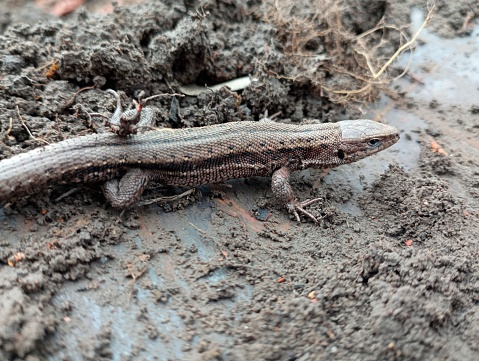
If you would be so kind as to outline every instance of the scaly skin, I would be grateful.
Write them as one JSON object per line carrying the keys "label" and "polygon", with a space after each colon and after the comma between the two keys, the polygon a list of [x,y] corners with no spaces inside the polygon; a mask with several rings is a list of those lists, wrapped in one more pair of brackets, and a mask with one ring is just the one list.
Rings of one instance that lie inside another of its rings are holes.
{"label": "scaly skin", "polygon": [[[153,130],[142,134],[123,137],[113,134],[90,135],[67,140],[40,148],[0,161],[0,205],[14,202],[17,198],[40,191],[53,184],[85,183],[99,181],[106,181],[103,189],[106,197],[114,207],[125,208],[137,201],[150,181],[158,181],[165,185],[190,187],[237,178],[256,176],[272,176],[272,191],[299,220],[298,212],[304,213],[314,221],[317,220],[302,207],[317,200],[299,202],[295,198],[289,182],[289,172],[307,168],[328,168],[353,162],[382,150],[397,142],[399,135],[395,128],[369,120],[348,120],[335,123],[299,125],[283,124],[271,121],[249,122],[235,122],[198,128]],[[123,175],[119,181],[118,174]]]}

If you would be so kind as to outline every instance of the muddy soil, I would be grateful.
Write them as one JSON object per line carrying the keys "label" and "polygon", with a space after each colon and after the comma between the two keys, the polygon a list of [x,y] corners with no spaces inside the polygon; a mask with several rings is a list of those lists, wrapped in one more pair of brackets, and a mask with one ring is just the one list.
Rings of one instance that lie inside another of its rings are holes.
{"label": "muddy soil", "polygon": [[[398,127],[402,138],[396,146],[357,163],[328,171],[307,170],[294,175],[292,183],[298,198],[322,197],[325,201],[308,209],[322,220],[318,226],[305,219],[299,224],[273,199],[268,179],[254,178],[201,187],[191,196],[171,204],[155,204],[128,210],[124,215],[107,205],[98,185],[88,185],[59,201],[54,200],[75,186],[52,186],[0,210],[0,360],[353,360],[477,360],[479,353],[479,251],[477,235],[479,231],[479,92],[477,74],[479,54],[479,31],[474,22],[478,7],[470,1],[437,1],[434,18],[419,40],[408,74],[369,104],[360,108],[333,104],[307,81],[271,76],[286,72],[275,29],[259,1],[162,1],[117,7],[109,14],[94,12],[103,2],[93,1],[61,18],[38,9],[36,2],[0,2],[0,159],[50,143],[95,132],[85,112],[112,113],[116,102],[106,89],[118,90],[126,107],[142,90],[149,94],[178,92],[181,84],[209,85],[253,74],[260,80],[238,94],[225,89],[181,98],[161,98],[151,104],[157,110],[157,127],[179,128],[246,120],[258,120],[265,111],[282,113],[278,122],[299,122],[308,117],[324,122],[366,115]],[[426,2],[375,0],[341,4],[345,23],[359,34],[375,25],[382,18],[412,35],[426,12]],[[152,187],[144,196],[171,195],[183,190]],[[96,85],[70,101],[79,88]],[[321,49],[320,42],[307,43],[308,48]],[[403,56],[395,66],[404,67],[408,61]]]}

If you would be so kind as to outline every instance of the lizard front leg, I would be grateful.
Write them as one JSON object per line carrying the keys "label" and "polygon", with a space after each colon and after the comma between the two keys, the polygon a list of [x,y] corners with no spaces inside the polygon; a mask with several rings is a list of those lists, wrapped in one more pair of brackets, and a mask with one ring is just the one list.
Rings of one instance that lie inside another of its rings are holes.
{"label": "lizard front leg", "polygon": [[304,214],[316,223],[318,222],[316,218],[309,212],[303,208],[315,202],[322,200],[321,198],[317,198],[300,202],[295,197],[291,186],[289,182],[290,172],[289,168],[286,166],[284,166],[274,172],[272,176],[272,183],[271,187],[274,194],[286,207],[289,212],[294,214],[297,221],[300,222],[301,220],[299,214],[300,213]]}

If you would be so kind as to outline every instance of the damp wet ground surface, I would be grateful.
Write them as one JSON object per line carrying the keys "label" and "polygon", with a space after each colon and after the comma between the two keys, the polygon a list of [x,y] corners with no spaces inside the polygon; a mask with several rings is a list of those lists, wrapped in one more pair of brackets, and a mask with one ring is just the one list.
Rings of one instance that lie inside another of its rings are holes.
{"label": "damp wet ground surface", "polygon": [[[0,359],[12,360],[327,360],[475,360],[478,354],[479,288],[478,244],[479,192],[479,86],[476,78],[479,65],[479,28],[473,24],[477,9],[466,1],[453,4],[440,3],[429,27],[422,32],[412,57],[405,53],[394,66],[409,67],[409,72],[366,107],[367,114],[349,114],[291,81],[260,76],[260,84],[240,92],[241,104],[234,93],[222,91],[154,103],[158,113],[158,126],[175,128],[245,120],[257,120],[264,111],[283,113],[277,121],[296,122],[307,116],[322,122],[353,116],[371,118],[398,127],[402,137],[395,146],[361,161],[329,170],[306,170],[293,175],[292,184],[298,199],[321,197],[325,200],[308,208],[320,221],[318,226],[305,219],[299,225],[272,196],[269,178],[242,179],[199,187],[192,196],[169,204],[155,204],[120,212],[108,206],[98,185],[90,185],[56,203],[55,199],[75,186],[51,186],[0,211]],[[22,120],[35,138],[52,142],[92,132],[80,108],[61,106],[79,89],[97,82],[98,88],[81,93],[74,102],[91,111],[110,115],[116,102],[104,89],[119,89],[126,105],[142,90],[154,93],[178,91],[179,85],[207,80],[212,84],[259,72],[270,40],[256,2],[217,2],[204,20],[198,4],[165,2],[116,8],[110,15],[81,10],[63,18],[41,13],[32,2],[14,10],[8,1],[1,18],[0,159],[43,145],[41,141],[30,139]],[[412,8],[407,2],[387,2],[383,14],[410,22],[413,34],[425,17],[425,7]],[[154,186],[144,196],[171,195],[183,191]]]}

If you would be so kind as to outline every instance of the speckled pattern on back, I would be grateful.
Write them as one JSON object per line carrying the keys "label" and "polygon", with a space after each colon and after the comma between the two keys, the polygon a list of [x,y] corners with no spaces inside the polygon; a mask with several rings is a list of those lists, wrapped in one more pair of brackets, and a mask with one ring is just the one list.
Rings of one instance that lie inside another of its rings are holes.
{"label": "speckled pattern on back", "polygon": [[[120,172],[139,168],[148,174],[148,180],[156,180],[166,185],[192,186],[251,176],[270,176],[276,170],[284,166],[293,171],[309,167],[331,167],[350,162],[370,154],[362,153],[361,143],[372,137],[380,137],[391,141],[373,152],[379,151],[398,140],[391,127],[367,120],[362,120],[349,124],[344,122],[321,124],[295,125],[278,123],[271,121],[249,122],[234,122],[205,127],[181,129],[165,129],[122,138],[112,134],[91,135],[67,140],[25,153],[0,161],[0,205],[19,197],[43,189],[46,185],[103,181],[114,178]],[[354,139],[354,127],[361,137],[349,143],[343,136],[346,124],[348,134],[352,132]],[[363,134],[363,128],[368,128],[366,121],[379,128],[370,134]],[[354,144],[354,158],[348,158],[348,151]]]}

